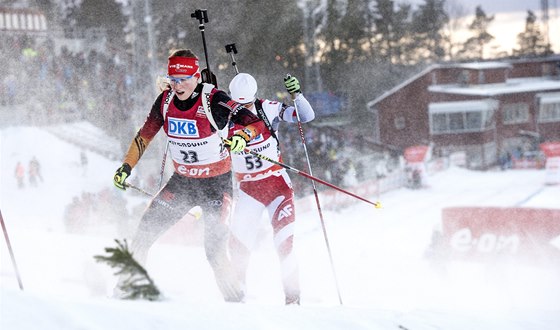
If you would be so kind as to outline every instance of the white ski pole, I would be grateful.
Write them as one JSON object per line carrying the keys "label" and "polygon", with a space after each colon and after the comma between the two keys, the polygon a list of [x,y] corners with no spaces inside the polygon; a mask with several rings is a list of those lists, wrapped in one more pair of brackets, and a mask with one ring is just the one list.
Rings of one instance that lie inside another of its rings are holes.
{"label": "white ski pole", "polygon": [[7,231],[2,214],[0,209],[0,220],[4,235],[5,239],[11,258],[14,269],[20,289],[23,291],[23,286],[21,278],[16,262],[14,254],[12,249]]}
{"label": "white ski pole", "polygon": [[[319,215],[324,238],[328,252],[331,267],[337,291],[338,295],[339,302],[342,306],[343,303],[336,273],[333,259],[324,219],[316,186],[315,181],[311,180],[313,190],[316,203],[318,210]],[[313,176],[310,160],[307,149],[303,130],[296,101],[295,93],[291,93],[291,96],[295,110],[298,127],[301,141],[304,151],[307,163],[308,171],[311,176]],[[288,74],[285,79],[286,80],[292,77]]]}
{"label": "white ski pole", "polygon": [[157,191],[159,191],[160,190],[162,186],[165,168],[168,150],[169,150],[169,141],[167,141],[166,146],[166,148],[164,152],[161,166],[159,183],[158,186]]}
{"label": "white ski pole", "polygon": [[[197,220],[201,218],[202,214],[202,208],[198,205],[193,207],[186,213],[192,216]],[[125,187],[133,189],[149,197],[153,198],[156,196],[155,195],[148,192],[143,189],[129,183],[124,182]]]}

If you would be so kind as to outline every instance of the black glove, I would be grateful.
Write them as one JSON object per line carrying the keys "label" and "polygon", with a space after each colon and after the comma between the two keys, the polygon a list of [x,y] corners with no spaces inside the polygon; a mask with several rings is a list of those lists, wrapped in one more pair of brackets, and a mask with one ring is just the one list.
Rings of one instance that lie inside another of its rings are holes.
{"label": "black glove", "polygon": [[125,183],[126,179],[130,176],[131,172],[132,169],[130,165],[126,163],[123,163],[121,167],[117,170],[114,176],[114,185],[119,188],[126,191],[126,187]]}

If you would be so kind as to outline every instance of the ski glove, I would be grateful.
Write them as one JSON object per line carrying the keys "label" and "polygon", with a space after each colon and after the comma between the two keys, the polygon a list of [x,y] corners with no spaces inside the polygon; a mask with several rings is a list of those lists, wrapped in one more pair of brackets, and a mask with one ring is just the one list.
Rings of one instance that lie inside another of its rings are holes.
{"label": "ski glove", "polygon": [[242,152],[245,148],[248,142],[243,136],[239,134],[236,134],[231,137],[230,151],[237,153]]}
{"label": "ski glove", "polygon": [[121,167],[117,170],[114,176],[114,185],[119,188],[126,191],[126,187],[125,182],[129,175],[130,177],[131,171],[132,169],[130,165],[126,163],[123,163]]}
{"label": "ski glove", "polygon": [[301,92],[300,84],[297,78],[293,77],[294,76],[287,75],[284,79],[284,84],[287,90],[290,94],[299,93]]}

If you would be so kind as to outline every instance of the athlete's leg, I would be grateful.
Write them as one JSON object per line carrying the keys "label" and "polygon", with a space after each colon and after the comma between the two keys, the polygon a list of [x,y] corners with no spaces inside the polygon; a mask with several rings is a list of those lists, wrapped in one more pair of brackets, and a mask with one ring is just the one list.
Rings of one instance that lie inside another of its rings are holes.
{"label": "athlete's leg", "polygon": [[300,295],[299,276],[299,268],[297,259],[293,249],[293,240],[295,229],[295,219],[294,196],[288,176],[284,172],[284,176],[277,177],[275,188],[279,196],[270,203],[267,208],[271,217],[271,224],[273,228],[273,238],[277,253],[279,257],[282,281],[286,299],[286,304],[299,304]]}
{"label": "athlete's leg", "polygon": [[134,258],[142,265],[146,264],[149,249],[160,236],[183,217],[187,210],[193,206],[187,199],[183,192],[184,179],[175,174],[170,179],[167,184],[163,187],[153,199],[145,211],[140,220],[139,225],[132,239],[131,248]]}
{"label": "athlete's leg", "polygon": [[231,175],[228,174],[206,180],[204,190],[204,197],[200,198],[203,210],[204,232],[204,246],[207,259],[214,272],[217,284],[223,296],[225,301],[238,302],[243,300],[244,294],[239,281],[234,271],[228,255],[228,242],[229,234],[228,221],[230,216],[232,201],[231,194],[232,190],[231,185]]}
{"label": "athlete's leg", "polygon": [[258,238],[259,223],[261,219],[264,209],[264,205],[250,196],[242,190],[240,190],[235,206],[230,226],[231,234],[229,243],[231,260],[235,271],[244,288],[246,283],[246,273],[249,263],[251,251],[255,248]]}
{"label": "athlete's leg", "polygon": [[[145,211],[141,218],[137,229],[132,239],[130,250],[135,260],[146,269],[149,250],[156,240],[168,229],[181,219],[191,205],[182,193],[184,191],[182,178],[174,175],[153,199]],[[126,293],[121,291],[120,286],[126,279],[128,275],[120,275],[118,281],[113,293],[114,297],[123,297]]]}

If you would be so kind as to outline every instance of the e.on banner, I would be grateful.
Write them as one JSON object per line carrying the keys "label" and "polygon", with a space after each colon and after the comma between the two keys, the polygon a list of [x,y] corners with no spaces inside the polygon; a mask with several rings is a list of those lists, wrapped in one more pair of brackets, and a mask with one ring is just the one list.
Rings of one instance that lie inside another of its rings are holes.
{"label": "e.on banner", "polygon": [[524,208],[470,207],[443,208],[442,219],[444,244],[447,248],[451,258],[474,260],[491,260],[497,257],[511,257],[547,263],[554,259],[556,266],[560,260],[560,210],[552,209]]}

